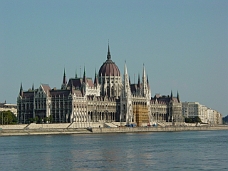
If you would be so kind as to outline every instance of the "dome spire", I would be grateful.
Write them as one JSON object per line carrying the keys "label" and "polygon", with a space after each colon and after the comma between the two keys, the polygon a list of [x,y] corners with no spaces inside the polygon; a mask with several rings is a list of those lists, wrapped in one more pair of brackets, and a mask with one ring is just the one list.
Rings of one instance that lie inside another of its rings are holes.
{"label": "dome spire", "polygon": [[107,60],[110,60],[111,58],[110,50],[109,45],[109,41],[108,43],[108,47]]}

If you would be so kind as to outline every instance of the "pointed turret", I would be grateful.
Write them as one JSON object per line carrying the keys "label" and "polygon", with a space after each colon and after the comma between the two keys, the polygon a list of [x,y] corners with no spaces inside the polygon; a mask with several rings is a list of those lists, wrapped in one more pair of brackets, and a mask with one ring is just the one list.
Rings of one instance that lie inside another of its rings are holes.
{"label": "pointed turret", "polygon": [[139,89],[140,85],[140,74],[138,74],[138,82],[137,86]]}
{"label": "pointed turret", "polygon": [[97,86],[98,84],[98,80],[96,70],[95,68],[95,72],[94,85]]}
{"label": "pointed turret", "polygon": [[83,80],[84,83],[86,83],[86,76],[85,69],[85,65],[84,67]]}
{"label": "pointed turret", "polygon": [[171,96],[170,97],[172,101],[173,98],[173,94],[171,89]]}
{"label": "pointed turret", "polygon": [[86,77],[85,66],[84,67],[84,71],[82,81],[82,95],[84,96],[86,93],[86,85],[87,81]]}
{"label": "pointed turret", "polygon": [[[143,65],[143,80],[145,78],[146,78],[146,73],[144,63]],[[146,80],[146,79],[145,79],[145,80]]]}
{"label": "pointed turret", "polygon": [[122,106],[124,110],[123,114],[124,113],[126,117],[126,123],[127,125],[132,122],[133,118],[132,100],[132,98],[130,86],[129,77],[128,75],[126,63],[125,62],[124,71],[124,80],[123,91],[122,100],[123,104],[120,106]]}
{"label": "pointed turret", "polygon": [[75,71],[75,79],[77,79],[77,68]]}
{"label": "pointed turret", "polygon": [[149,90],[150,88],[148,76],[147,74],[147,86]]}
{"label": "pointed turret", "polygon": [[147,94],[147,80],[145,68],[144,63],[143,66],[143,72],[142,81],[142,85],[143,91],[142,89],[143,93],[143,96],[146,96]]}
{"label": "pointed turret", "polygon": [[34,82],[32,86],[32,91],[34,91]]}
{"label": "pointed turret", "polygon": [[128,75],[126,63],[125,61],[124,72],[124,93],[126,97],[130,97],[131,96],[130,83],[130,77]]}
{"label": "pointed turret", "polygon": [[127,76],[128,76],[127,68],[126,64],[126,60],[125,62],[124,69],[124,75]]}
{"label": "pointed turret", "polygon": [[177,99],[179,103],[180,101],[179,94],[177,90]]}
{"label": "pointed turret", "polygon": [[[125,60],[124,69],[124,92],[126,93],[127,90],[126,90],[128,87],[129,82],[128,78],[128,74],[127,69],[126,62]],[[125,95],[126,97],[126,94]]]}
{"label": "pointed turret", "polygon": [[63,84],[67,84],[66,76],[65,71],[65,67],[64,69],[63,82]]}
{"label": "pointed turret", "polygon": [[66,89],[67,83],[67,81],[65,71],[65,67],[64,69],[63,80],[62,84],[61,89]]}
{"label": "pointed turret", "polygon": [[23,95],[23,90],[22,83],[21,83],[19,95],[22,97]]}

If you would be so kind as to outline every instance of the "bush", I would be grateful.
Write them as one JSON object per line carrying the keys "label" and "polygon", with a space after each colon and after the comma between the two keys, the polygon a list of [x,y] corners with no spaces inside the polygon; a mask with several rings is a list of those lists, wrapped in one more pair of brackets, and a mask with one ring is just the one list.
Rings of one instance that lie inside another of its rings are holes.
{"label": "bush", "polygon": [[201,119],[197,116],[193,118],[185,118],[185,122],[188,123],[201,123]]}

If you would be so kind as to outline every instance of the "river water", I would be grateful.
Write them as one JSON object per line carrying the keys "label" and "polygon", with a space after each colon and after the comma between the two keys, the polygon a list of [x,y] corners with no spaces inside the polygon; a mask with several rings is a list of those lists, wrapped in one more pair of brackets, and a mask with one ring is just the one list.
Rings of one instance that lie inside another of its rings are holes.
{"label": "river water", "polygon": [[130,170],[135,171],[159,170],[163,171],[167,170],[171,171],[206,170],[228,170],[228,130],[224,131],[203,131],[169,132],[143,133],[125,133],[105,134],[53,135],[0,137],[0,171],[19,170],[17,171],[48,170],[62,171],[79,170],[85,171],[90,170],[105,170],[117,171],[122,170],[126,171]]}

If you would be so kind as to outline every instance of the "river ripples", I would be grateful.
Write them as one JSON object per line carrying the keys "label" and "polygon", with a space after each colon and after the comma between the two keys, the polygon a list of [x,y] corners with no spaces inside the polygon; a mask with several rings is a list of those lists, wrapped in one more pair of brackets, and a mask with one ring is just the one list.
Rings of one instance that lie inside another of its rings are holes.
{"label": "river ripples", "polygon": [[126,133],[110,134],[58,135],[24,136],[0,137],[0,168],[7,171],[12,170],[24,171],[37,170],[80,170],[84,171],[91,170],[109,170],[113,171],[126,170],[138,170],[142,171],[153,170],[167,170],[171,171],[186,170],[228,170],[227,158],[228,154],[228,131],[187,131],[185,132],[169,132],[147,133]]}

